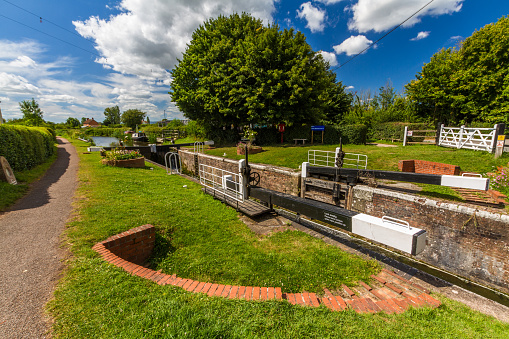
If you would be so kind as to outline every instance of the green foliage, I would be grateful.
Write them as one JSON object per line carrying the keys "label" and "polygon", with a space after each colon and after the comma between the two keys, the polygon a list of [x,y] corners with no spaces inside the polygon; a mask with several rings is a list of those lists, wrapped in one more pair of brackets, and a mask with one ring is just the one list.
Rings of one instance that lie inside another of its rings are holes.
{"label": "green foliage", "polygon": [[35,166],[44,162],[49,157],[54,154],[55,149],[54,145],[56,141],[54,131],[44,127],[29,127],[4,124],[0,126],[0,155],[5,157],[14,171],[21,171],[33,168]]}
{"label": "green foliage", "polygon": [[23,114],[23,119],[26,125],[31,126],[40,126],[44,124],[43,113],[39,106],[37,102],[32,98],[30,102],[25,100],[19,103],[20,109]]}
{"label": "green foliage", "polygon": [[123,124],[130,127],[130,128],[134,130],[135,129],[137,125],[141,125],[144,118],[147,114],[137,109],[130,109],[122,113],[121,120],[122,124]]}
{"label": "green foliage", "polygon": [[461,124],[479,121],[493,123],[503,122],[508,123],[509,117],[509,56],[507,52],[509,48],[509,17],[505,16],[499,19],[496,23],[487,25],[474,33],[464,41],[459,49],[443,49],[435,54],[416,76],[416,80],[411,81],[405,88],[409,97],[416,102],[419,115],[434,122],[442,121],[451,124]]}
{"label": "green foliage", "polygon": [[141,157],[143,157],[139,151],[140,150],[134,150],[116,149],[112,149],[114,150],[104,152],[104,158],[108,159],[109,160],[124,160],[137,159]]}
{"label": "green foliage", "polygon": [[277,25],[264,27],[262,21],[245,14],[234,14],[229,17],[221,16],[206,22],[193,33],[193,38],[179,63],[172,72],[173,79],[170,92],[172,99],[188,118],[199,121],[210,130],[232,125],[239,126],[255,123],[261,124],[318,122],[324,117],[323,112],[330,105],[329,101],[333,95],[329,92],[335,78],[320,54],[313,52],[302,33],[289,30],[280,31]]}
{"label": "green foliage", "polygon": [[368,138],[372,140],[381,140],[402,141],[404,136],[404,130],[407,125],[409,130],[435,130],[436,127],[427,123],[416,123],[394,122],[390,122],[388,123],[383,123],[372,126],[369,130],[368,134]]}
{"label": "green foliage", "polygon": [[381,87],[378,93],[373,94],[369,91],[354,94],[352,98],[352,103],[349,111],[344,116],[342,122],[346,124],[362,124],[366,125],[370,128],[374,128],[378,125],[387,122],[403,121],[408,122],[416,122],[418,118],[416,111],[414,102],[396,93],[389,80],[386,85]]}
{"label": "green foliage", "polygon": [[119,107],[118,106],[109,107],[104,110],[105,119],[103,122],[104,125],[116,125],[121,123],[121,115]]}
{"label": "green foliage", "polygon": [[68,117],[68,118],[65,123],[65,125],[71,128],[73,128],[80,127],[81,125],[80,121],[77,119],[73,117]]}

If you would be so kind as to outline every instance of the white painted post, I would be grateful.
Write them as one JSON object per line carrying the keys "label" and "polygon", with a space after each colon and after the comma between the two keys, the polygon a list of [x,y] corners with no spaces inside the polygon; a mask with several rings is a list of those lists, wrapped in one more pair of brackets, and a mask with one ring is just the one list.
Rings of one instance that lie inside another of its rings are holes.
{"label": "white painted post", "polygon": [[403,147],[404,146],[406,146],[407,139],[408,127],[409,126],[405,126],[404,131]]}
{"label": "white painted post", "polygon": [[245,173],[246,163],[245,159],[240,159],[238,165],[239,163],[239,174],[242,179],[242,183],[239,183],[239,193],[243,198],[245,200],[249,199],[248,195],[248,191],[246,188],[249,182],[249,178],[246,177]]}
{"label": "white painted post", "polygon": [[464,130],[465,126],[463,124],[460,128],[459,137],[457,145],[457,148],[460,149],[461,147],[462,140],[464,132]]}
{"label": "white painted post", "polygon": [[301,168],[301,176],[302,178],[306,178],[307,176],[307,170],[309,166],[309,162],[303,162]]}
{"label": "white painted post", "polygon": [[334,167],[337,167],[337,160],[339,156],[339,151],[340,153],[341,149],[340,147],[336,147],[335,154],[334,163]]}

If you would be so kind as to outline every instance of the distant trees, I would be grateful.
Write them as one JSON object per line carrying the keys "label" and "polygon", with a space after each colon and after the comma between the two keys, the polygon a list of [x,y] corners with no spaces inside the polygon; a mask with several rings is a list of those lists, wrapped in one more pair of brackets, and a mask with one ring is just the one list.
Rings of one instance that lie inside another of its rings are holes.
{"label": "distant trees", "polygon": [[428,63],[423,66],[422,71],[417,74],[415,79],[405,86],[408,97],[416,103],[417,112],[421,116],[436,121],[445,121],[453,123],[465,123],[475,121],[495,123],[500,122],[509,122],[509,52],[509,16],[500,18],[496,23],[487,25],[474,33],[464,41],[459,49],[443,49],[435,54]]}
{"label": "distant trees", "polygon": [[146,115],[146,113],[141,111],[137,109],[130,109],[122,113],[121,117],[121,121],[124,125],[128,126],[132,129],[136,129],[136,125],[141,125],[142,122]]}
{"label": "distant trees", "polygon": [[277,25],[265,27],[261,21],[246,14],[234,14],[229,17],[221,16],[206,22],[195,31],[184,55],[172,72],[171,97],[185,116],[209,127],[220,127],[231,124],[240,125],[252,123],[263,124],[318,122],[326,117],[325,113],[329,110],[331,118],[339,113],[343,106],[340,96],[345,88],[335,83],[335,78],[322,56],[311,49],[303,34],[292,29],[281,31]]}
{"label": "distant trees", "polygon": [[43,116],[43,112],[40,108],[38,103],[33,98],[30,100],[24,100],[19,103],[20,109],[23,114],[23,120],[26,125],[33,126],[40,126],[44,124]]}
{"label": "distant trees", "polygon": [[105,119],[102,123],[107,126],[109,125],[120,124],[121,122],[121,115],[119,107],[118,106],[109,107],[104,110]]}
{"label": "distant trees", "polygon": [[65,123],[65,125],[66,125],[73,128],[81,126],[81,125],[80,121],[76,118],[72,117],[68,117],[68,118]]}

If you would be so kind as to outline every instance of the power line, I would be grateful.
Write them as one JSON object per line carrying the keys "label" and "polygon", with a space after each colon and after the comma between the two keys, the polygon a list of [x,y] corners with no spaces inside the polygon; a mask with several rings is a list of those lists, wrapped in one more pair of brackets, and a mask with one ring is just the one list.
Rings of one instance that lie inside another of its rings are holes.
{"label": "power line", "polygon": [[45,18],[22,7],[7,0],[2,0],[5,2],[26,12],[38,18],[42,21],[43,20],[59,28],[79,37],[90,42],[94,42],[90,40],[77,33],[59,25]]}
{"label": "power line", "polygon": [[31,29],[48,36],[67,44],[96,56],[100,58],[102,57],[102,56],[96,53],[69,42],[59,38],[35,28],[16,20],[8,17],[2,14],[0,14],[0,16],[4,18],[12,21],[26,27]]}
{"label": "power line", "polygon": [[410,16],[398,25],[393,28],[388,32],[380,38],[373,43],[371,44],[360,52],[355,55],[342,64],[332,69],[332,71],[334,71],[342,67],[347,64],[355,58],[369,49],[374,46],[380,41],[395,30],[401,26],[406,22],[416,15],[425,8],[433,2],[435,0],[431,0],[417,11]]}

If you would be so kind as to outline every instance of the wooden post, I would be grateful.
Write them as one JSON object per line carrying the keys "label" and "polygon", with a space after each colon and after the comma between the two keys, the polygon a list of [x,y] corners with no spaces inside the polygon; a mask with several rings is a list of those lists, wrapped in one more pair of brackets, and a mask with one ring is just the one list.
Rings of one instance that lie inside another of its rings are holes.
{"label": "wooden post", "polygon": [[314,131],[312,130],[311,144],[313,144],[314,138]]}
{"label": "wooden post", "polygon": [[323,145],[324,141],[324,132],[322,129],[322,142],[321,142]]}
{"label": "wooden post", "polygon": [[440,138],[441,134],[442,124],[440,121],[437,125],[437,130],[436,132],[435,145],[437,145],[437,147],[440,143]]}
{"label": "wooden post", "polygon": [[502,155],[505,142],[505,124],[502,123],[500,124],[495,125],[495,133],[492,148],[492,152],[490,153],[495,153],[495,158],[497,158],[501,156]]}

